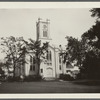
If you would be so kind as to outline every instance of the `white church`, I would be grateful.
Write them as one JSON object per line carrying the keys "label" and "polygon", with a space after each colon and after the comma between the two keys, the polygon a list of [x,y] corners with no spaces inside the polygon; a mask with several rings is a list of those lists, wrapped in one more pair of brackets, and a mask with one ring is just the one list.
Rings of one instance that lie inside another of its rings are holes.
{"label": "white church", "polygon": [[[70,67],[66,66],[66,62],[64,65],[62,56],[60,56],[60,52],[62,52],[64,51],[60,48],[62,47],[58,47],[54,46],[51,42],[52,42],[52,39],[50,35],[50,21],[48,20],[44,21],[39,18],[37,24],[36,22],[36,26],[37,32],[36,31],[37,36],[37,40],[41,40],[41,42],[42,44],[48,42],[49,42],[48,52],[47,55],[47,59],[43,59],[40,65],[39,73],[42,77],[43,79],[52,78],[59,78],[59,75],[62,74],[66,74],[72,70],[73,72],[74,68],[71,64]],[[24,64],[24,67],[22,67],[22,70],[17,69],[16,72],[18,76],[20,73],[24,75],[22,76],[37,75],[38,71],[38,67],[36,63],[35,62],[35,57],[34,53],[31,52],[25,56],[25,60],[26,58],[27,63]]]}

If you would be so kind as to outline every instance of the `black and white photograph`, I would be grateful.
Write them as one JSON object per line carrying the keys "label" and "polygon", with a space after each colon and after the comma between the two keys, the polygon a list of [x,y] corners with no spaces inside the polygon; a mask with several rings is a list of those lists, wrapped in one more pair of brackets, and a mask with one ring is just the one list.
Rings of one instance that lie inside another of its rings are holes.
{"label": "black and white photograph", "polygon": [[[100,93],[100,2],[98,7],[82,7],[77,6],[74,7],[67,5],[67,3],[64,4],[65,8],[63,6],[59,7],[55,5],[55,7],[50,6],[45,3],[43,7],[40,7],[43,3],[42,4],[34,5],[36,7],[28,8],[26,4],[26,8],[13,7],[17,5],[12,5],[12,8],[8,6],[0,7],[0,94],[28,93],[35,94],[40,93],[38,94],[52,93],[50,94],[61,93]],[[34,6],[31,3],[30,6]]]}

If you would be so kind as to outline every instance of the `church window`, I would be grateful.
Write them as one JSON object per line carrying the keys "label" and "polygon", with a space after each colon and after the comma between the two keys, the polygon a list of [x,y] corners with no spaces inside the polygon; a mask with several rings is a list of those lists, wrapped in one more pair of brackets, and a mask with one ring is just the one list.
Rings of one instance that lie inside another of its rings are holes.
{"label": "church window", "polygon": [[59,55],[59,63],[61,63],[61,57]]}
{"label": "church window", "polygon": [[59,69],[61,70],[61,65],[59,65]]}
{"label": "church window", "polygon": [[47,55],[47,63],[48,65],[52,65],[52,54],[50,50],[48,50]]}
{"label": "church window", "polygon": [[43,27],[43,37],[47,37],[47,25],[44,24]]}
{"label": "church window", "polygon": [[47,31],[45,30],[43,30],[43,37],[47,37]]}
{"label": "church window", "polygon": [[51,50],[50,52],[50,61],[52,61]]}
{"label": "church window", "polygon": [[43,73],[43,69],[41,69],[41,73]]}
{"label": "church window", "polygon": [[32,65],[30,65],[30,69],[32,72]]}
{"label": "church window", "polygon": [[32,72],[32,56],[30,56],[30,69]]}
{"label": "church window", "polygon": [[30,56],[30,63],[32,63],[32,56]]}
{"label": "church window", "polygon": [[62,66],[61,60],[61,56],[59,54],[59,70],[61,70],[61,64]]}
{"label": "church window", "polygon": [[35,58],[31,56],[30,57],[30,71],[35,71]]}

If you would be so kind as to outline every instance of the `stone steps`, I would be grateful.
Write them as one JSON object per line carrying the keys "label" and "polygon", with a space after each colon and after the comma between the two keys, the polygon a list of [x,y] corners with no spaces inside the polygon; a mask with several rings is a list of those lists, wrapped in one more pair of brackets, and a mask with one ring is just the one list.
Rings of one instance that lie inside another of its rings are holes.
{"label": "stone steps", "polygon": [[47,81],[56,80],[56,78],[50,77],[46,77],[43,79]]}

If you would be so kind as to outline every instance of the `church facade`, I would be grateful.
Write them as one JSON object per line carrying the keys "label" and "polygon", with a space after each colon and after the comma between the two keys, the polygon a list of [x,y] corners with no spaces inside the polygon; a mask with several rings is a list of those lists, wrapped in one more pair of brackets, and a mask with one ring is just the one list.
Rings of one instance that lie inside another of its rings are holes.
{"label": "church facade", "polygon": [[66,71],[65,69],[66,67],[61,56],[60,55],[61,49],[58,47],[53,46],[53,44],[51,44],[52,38],[51,40],[50,33],[50,22],[49,20],[43,21],[40,19],[38,19],[38,22],[36,24],[37,34],[36,32],[37,36],[37,40],[41,40],[41,42],[42,44],[48,42],[49,42],[47,57],[47,59],[43,59],[40,65],[40,70],[39,68],[38,70],[39,66],[38,68],[38,64],[35,63],[35,57],[34,53],[29,52],[31,53],[27,55],[26,56],[25,58],[28,63],[25,63],[24,68],[24,74],[25,76],[32,75],[36,75],[38,71],[39,69],[39,74],[43,77],[41,78],[59,78],[59,75],[62,73],[67,73],[64,71]]}
{"label": "church facade", "polygon": [[41,40],[42,45],[41,43],[42,46],[43,44],[44,43],[49,42],[48,51],[47,55],[46,53],[47,59],[42,59],[42,61],[40,65],[40,67],[38,67],[38,65],[35,61],[35,54],[32,52],[28,52],[30,53],[25,55],[25,59],[27,63],[24,64],[24,68],[23,66],[22,69],[17,69],[16,71],[18,76],[19,75],[27,76],[32,75],[37,75],[39,69],[39,74],[41,75],[43,79],[54,78],[59,78],[60,74],[67,74],[69,70],[69,73],[71,69],[73,69],[72,65],[70,68],[67,68],[66,63],[63,63],[63,59],[61,55],[60,57],[60,53],[64,51],[60,48],[62,47],[57,47],[55,46],[51,43],[52,41],[50,34],[50,22],[49,20],[43,21],[40,19],[38,19],[38,22],[36,24],[37,34],[36,32],[37,36],[37,40]]}

